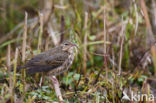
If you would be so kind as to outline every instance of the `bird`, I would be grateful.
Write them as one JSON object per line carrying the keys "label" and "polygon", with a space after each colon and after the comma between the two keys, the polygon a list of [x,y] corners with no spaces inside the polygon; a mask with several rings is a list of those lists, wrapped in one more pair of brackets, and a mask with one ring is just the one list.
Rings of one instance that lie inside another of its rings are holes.
{"label": "bird", "polygon": [[18,71],[22,69],[25,69],[27,74],[33,74],[43,72],[48,74],[49,75],[57,76],[58,75],[64,72],[69,69],[70,65],[71,66],[74,59],[74,55],[75,55],[74,49],[75,47],[78,48],[78,46],[76,44],[69,41],[64,41],[63,43],[47,51],[41,53],[35,56],[26,62],[25,65],[21,66],[18,67],[17,70]]}
{"label": "bird", "polygon": [[62,103],[63,100],[61,92],[59,87],[59,83],[56,77],[58,75],[64,72],[69,69],[70,65],[71,66],[74,59],[75,52],[74,49],[74,47],[77,51],[78,47],[76,44],[69,41],[64,41],[63,43],[51,49],[41,53],[35,56],[29,60],[22,66],[19,66],[15,69],[18,71],[25,69],[26,73],[29,74],[42,73],[47,74],[47,75],[52,82],[54,86],[56,94],[60,102],[61,103]]}

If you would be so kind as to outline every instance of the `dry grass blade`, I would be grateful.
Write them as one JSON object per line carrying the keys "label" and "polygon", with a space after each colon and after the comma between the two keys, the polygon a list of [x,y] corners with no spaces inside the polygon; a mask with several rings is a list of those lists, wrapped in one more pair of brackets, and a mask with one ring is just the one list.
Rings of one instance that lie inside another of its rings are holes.
{"label": "dry grass blade", "polygon": [[[104,55],[108,54],[107,53],[107,44],[106,43],[107,39],[106,26],[106,16],[105,5],[104,7],[103,17],[103,21],[104,29],[103,27],[104,31],[103,33],[104,37],[103,40],[104,38]],[[108,78],[108,74],[107,61],[107,56],[104,56],[104,64],[106,72],[106,78]]]}
{"label": "dry grass blade", "polygon": [[39,13],[39,15],[40,27],[38,41],[38,53],[40,53],[40,52],[42,41],[43,28],[43,14],[41,13]]}
{"label": "dry grass blade", "polygon": [[7,64],[8,72],[10,72],[10,59],[11,59],[10,55],[11,51],[11,47],[9,43],[7,50]]}
{"label": "dry grass blade", "polygon": [[[28,15],[26,11],[25,13],[25,17],[24,30],[23,38],[22,49],[22,62],[25,62],[26,54],[26,48],[27,42],[26,44],[27,34],[27,21]],[[26,98],[25,97],[25,71],[23,68],[22,72],[22,76],[23,88],[23,92],[22,99]]]}
{"label": "dry grass blade", "polygon": [[25,13],[25,17],[24,30],[23,38],[22,49],[22,61],[24,62],[25,61],[26,51],[26,46],[27,32],[27,21],[28,15],[26,11]]}
{"label": "dry grass blade", "polygon": [[43,1],[44,3],[44,7],[43,11],[44,15],[42,16],[44,16],[43,20],[43,24],[44,26],[47,25],[50,19],[51,15],[53,11],[53,0],[45,0]]}
{"label": "dry grass blade", "polygon": [[123,47],[125,35],[124,35],[126,28],[127,22],[128,24],[128,20],[125,22],[124,23],[122,18],[122,27],[120,35],[121,35],[121,39],[120,50],[119,60],[119,64],[118,68],[119,70],[118,75],[121,75],[121,70],[122,72],[121,68],[122,60],[123,51]]}
{"label": "dry grass blade", "polygon": [[50,38],[48,34],[48,37],[46,37],[45,50],[46,52],[49,48],[49,44]]}
{"label": "dry grass blade", "polygon": [[154,71],[155,77],[156,75],[156,47],[154,46],[152,46],[151,49],[152,56],[154,67],[155,68]]}
{"label": "dry grass blade", "polygon": [[16,85],[16,71],[17,65],[18,53],[18,48],[16,48],[15,55],[14,63],[14,67],[13,80],[13,84],[15,88]]}
{"label": "dry grass blade", "polygon": [[56,34],[53,29],[51,24],[49,22],[48,25],[48,33],[50,36],[55,46],[59,44],[59,38],[56,37]]}
{"label": "dry grass blade", "polygon": [[105,8],[104,6],[104,10],[103,17],[104,15],[103,19],[104,29],[103,27],[104,31],[103,33],[104,37],[104,54],[106,54],[107,50],[106,51],[107,46],[106,43],[107,39],[106,28],[106,13]]}
{"label": "dry grass blade", "polygon": [[115,58],[114,53],[114,49],[112,49],[112,62],[113,70],[115,70]]}
{"label": "dry grass blade", "polygon": [[151,20],[152,28],[155,35],[156,32],[156,1],[155,0],[151,0]]}
{"label": "dry grass blade", "polygon": [[[61,0],[57,1],[51,0],[23,0],[21,3],[20,0],[0,0],[0,6],[0,32],[1,36],[0,41],[0,64],[0,103],[28,103],[65,102],[75,103],[92,102],[103,103],[110,102],[114,103],[129,102],[141,102],[138,97],[136,101],[131,101],[132,93],[144,95],[145,94],[152,94],[156,96],[155,78],[156,74],[156,43],[155,39],[156,29],[156,1],[154,0],[146,1],[148,0],[77,0]],[[62,43],[65,39],[78,44],[77,50],[72,50],[73,45],[69,45],[69,43]],[[125,93],[131,98],[123,98]],[[152,80],[152,84],[149,80],[150,77]],[[22,12],[27,10],[28,14],[24,12]],[[56,75],[59,77],[57,81]],[[143,83],[147,79],[146,84]],[[149,102],[144,99],[144,102]],[[55,71],[60,73],[54,73]]]}
{"label": "dry grass blade", "polygon": [[[12,94],[13,89],[13,85],[11,71],[11,66],[10,68],[11,64],[11,61],[10,63],[11,59],[11,53],[10,55],[11,51],[11,47],[9,43],[7,50],[7,66],[9,77],[9,87],[10,85],[9,89],[9,93]],[[13,103],[13,96],[11,94],[11,99],[12,103]]]}
{"label": "dry grass blade", "polygon": [[135,35],[136,35],[138,28],[138,18],[139,18],[137,9],[137,5],[135,1],[136,0],[133,0],[135,11],[136,15],[135,20],[136,18],[135,24],[136,22],[135,27]]}
{"label": "dry grass blade", "polygon": [[61,34],[60,43],[62,43],[64,39],[64,27],[65,29],[64,25],[65,27],[64,16],[61,16],[61,31],[60,29]]}
{"label": "dry grass blade", "polygon": [[147,27],[151,29],[151,26],[148,14],[145,2],[144,0],[140,0],[141,6],[144,14],[145,20]]}
{"label": "dry grass blade", "polygon": [[[17,65],[18,53],[18,49],[16,48],[14,61],[14,65],[13,78],[13,87],[12,92],[12,96],[13,98],[15,94],[14,90],[16,86],[16,71]],[[16,101],[14,97],[14,103]]]}
{"label": "dry grass blade", "polygon": [[84,46],[83,50],[84,48],[83,58],[84,56],[83,61],[83,72],[85,76],[86,74],[86,68],[87,64],[86,66],[87,58],[87,44],[88,40],[87,42],[88,35],[87,28],[88,18],[88,14],[89,13],[85,12],[85,18],[84,27],[85,31],[84,40]]}
{"label": "dry grass blade", "polygon": [[149,17],[147,10],[146,5],[144,0],[140,0],[142,10],[144,14],[145,21],[147,30],[146,39],[147,46],[149,46],[153,45],[153,44],[155,40],[153,34],[153,33],[150,22]]}
{"label": "dry grass blade", "polygon": [[60,43],[62,43],[64,39],[64,36],[65,24],[64,16],[61,16],[61,31],[60,29],[61,34]]}

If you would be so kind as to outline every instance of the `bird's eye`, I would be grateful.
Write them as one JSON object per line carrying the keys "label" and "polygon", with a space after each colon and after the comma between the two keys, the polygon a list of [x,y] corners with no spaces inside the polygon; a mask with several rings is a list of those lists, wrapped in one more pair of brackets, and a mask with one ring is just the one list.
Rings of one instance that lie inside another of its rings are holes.
{"label": "bird's eye", "polygon": [[68,45],[66,42],[64,45]]}

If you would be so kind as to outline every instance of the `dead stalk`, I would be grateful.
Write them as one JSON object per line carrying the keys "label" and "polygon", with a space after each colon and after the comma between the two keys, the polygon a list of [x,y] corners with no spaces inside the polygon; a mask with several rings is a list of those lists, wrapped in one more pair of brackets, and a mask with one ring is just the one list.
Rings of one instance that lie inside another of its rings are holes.
{"label": "dead stalk", "polygon": [[26,61],[25,60],[26,54],[26,46],[27,32],[27,21],[28,15],[26,11],[25,13],[25,17],[24,30],[23,38],[22,51],[22,62]]}
{"label": "dead stalk", "polygon": [[[152,22],[154,29],[156,26],[156,1],[154,0],[152,0],[152,5],[151,3],[152,9]],[[155,29],[154,31],[156,31]]]}
{"label": "dead stalk", "polygon": [[152,44],[156,41],[155,40],[152,29],[149,17],[147,10],[146,5],[144,0],[140,0],[141,8],[143,12],[146,25],[147,31],[146,38],[146,42],[147,46],[149,46],[154,45]]}
{"label": "dead stalk", "polygon": [[43,15],[44,13],[43,17],[44,15],[43,20],[43,26],[47,26],[48,23],[53,12],[54,7],[53,9],[54,5],[53,4],[53,0],[45,0],[43,2],[44,4]]}
{"label": "dead stalk", "polygon": [[85,17],[84,28],[85,32],[84,39],[84,51],[83,55],[84,53],[83,58],[83,72],[85,76],[86,74],[86,68],[87,64],[86,66],[87,58],[87,44],[88,40],[87,42],[88,35],[87,28],[88,18],[88,14],[89,13],[85,12]]}
{"label": "dead stalk", "polygon": [[138,28],[138,18],[139,18],[137,9],[137,5],[135,1],[136,0],[133,0],[135,11],[136,15],[135,20],[136,18],[135,30],[135,35],[136,35]]}
{"label": "dead stalk", "polygon": [[106,19],[105,6],[104,8],[103,19],[104,29],[103,27],[104,31],[103,33],[104,37],[103,40],[104,38],[104,64],[106,72],[106,79],[108,77],[108,73],[107,62],[107,56],[106,58],[107,54],[106,56],[107,52],[107,49],[106,51],[107,45],[106,43],[107,39],[106,26]]}
{"label": "dead stalk", "polygon": [[[26,54],[26,48],[27,42],[26,44],[27,34],[27,20],[28,16],[27,12],[25,12],[25,16],[24,29],[23,39],[22,50],[22,62],[24,63],[25,62]],[[26,98],[25,97],[25,71],[23,68],[22,72],[22,76],[23,86],[23,94],[22,99]]]}
{"label": "dead stalk", "polygon": [[48,24],[48,33],[51,38],[53,43],[54,43],[55,46],[59,44],[59,41],[57,37],[56,38],[56,34],[53,29],[51,24],[49,22]]}
{"label": "dead stalk", "polygon": [[124,37],[122,37],[120,46],[120,50],[119,63],[119,68],[118,66],[119,70],[119,76],[121,73],[121,66],[122,60],[122,56],[123,52],[122,54],[123,49]]}
{"label": "dead stalk", "polygon": [[118,75],[120,75],[122,70],[121,69],[122,59],[123,51],[123,47],[125,35],[124,35],[126,27],[128,21],[124,22],[122,17],[122,28],[120,33],[121,39],[120,49],[119,60],[119,66],[118,67],[119,71]]}
{"label": "dead stalk", "polygon": [[[14,65],[13,78],[13,86],[12,93],[12,97],[14,97],[15,93],[14,94],[14,90],[16,86],[16,71],[17,65],[18,53],[18,49],[16,48],[14,61]],[[15,99],[14,100],[15,102]]]}
{"label": "dead stalk", "polygon": [[38,53],[40,53],[40,52],[42,41],[43,28],[43,14],[41,13],[39,13],[39,17],[40,27],[39,33],[38,44]]}
{"label": "dead stalk", "polygon": [[47,51],[49,47],[49,45],[50,41],[49,43],[50,39],[49,34],[48,37],[46,39],[45,47],[45,51]]}
{"label": "dead stalk", "polygon": [[112,49],[112,60],[113,70],[115,70],[115,58],[114,49]]}
{"label": "dead stalk", "polygon": [[11,48],[9,43],[7,50],[7,64],[8,72],[10,72],[10,62],[11,56],[10,58]]}
{"label": "dead stalk", "polygon": [[60,29],[61,34],[60,43],[62,43],[64,39],[64,36],[65,24],[64,16],[61,16],[61,31]]}
{"label": "dead stalk", "polygon": [[16,48],[15,54],[14,65],[14,69],[13,80],[14,88],[16,84],[16,71],[17,65],[18,53],[18,48]]}
{"label": "dead stalk", "polygon": [[151,49],[152,57],[154,68],[154,73],[156,77],[156,47],[154,46],[152,46]]}
{"label": "dead stalk", "polygon": [[[11,47],[9,43],[7,50],[7,66],[9,77],[9,84],[10,88],[9,91],[11,95],[13,90],[13,85],[11,71],[11,66],[10,68],[11,62],[10,64],[11,57],[11,53],[10,55],[11,51]],[[11,103],[13,103],[13,96],[11,96]]]}
{"label": "dead stalk", "polygon": [[147,10],[145,3],[145,1],[144,0],[140,0],[141,5],[144,15],[145,20],[147,27],[151,29],[151,26],[148,13]]}

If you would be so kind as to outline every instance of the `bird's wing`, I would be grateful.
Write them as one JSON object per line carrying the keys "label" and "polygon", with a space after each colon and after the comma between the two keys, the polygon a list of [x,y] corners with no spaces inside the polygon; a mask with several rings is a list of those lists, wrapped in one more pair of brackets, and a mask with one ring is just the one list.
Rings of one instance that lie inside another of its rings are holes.
{"label": "bird's wing", "polygon": [[30,62],[32,62],[31,65],[30,64],[27,68],[27,72],[32,74],[38,72],[47,72],[58,67],[62,65],[67,58],[68,56],[68,54],[64,53],[55,53],[57,54],[48,57],[41,60],[35,59],[34,57],[33,61]]}
{"label": "bird's wing", "polygon": [[44,53],[43,53],[36,55],[36,56],[29,60],[27,62],[24,66],[25,67],[33,66],[34,65],[39,62],[40,62],[46,58],[48,57],[48,55]]}
{"label": "bird's wing", "polygon": [[38,60],[34,61],[33,60],[33,65],[40,65],[51,66],[58,65],[62,65],[66,59],[67,59],[68,55],[67,53],[56,53],[55,55],[49,56],[43,59]]}
{"label": "bird's wing", "polygon": [[48,59],[50,57],[51,58],[53,56],[58,54],[55,49],[60,49],[57,47],[55,48],[53,48],[50,50],[43,52],[42,53],[35,56],[27,62],[24,66],[24,67],[28,67],[33,65],[37,65],[36,64],[38,65],[38,63],[40,63],[46,59]]}

